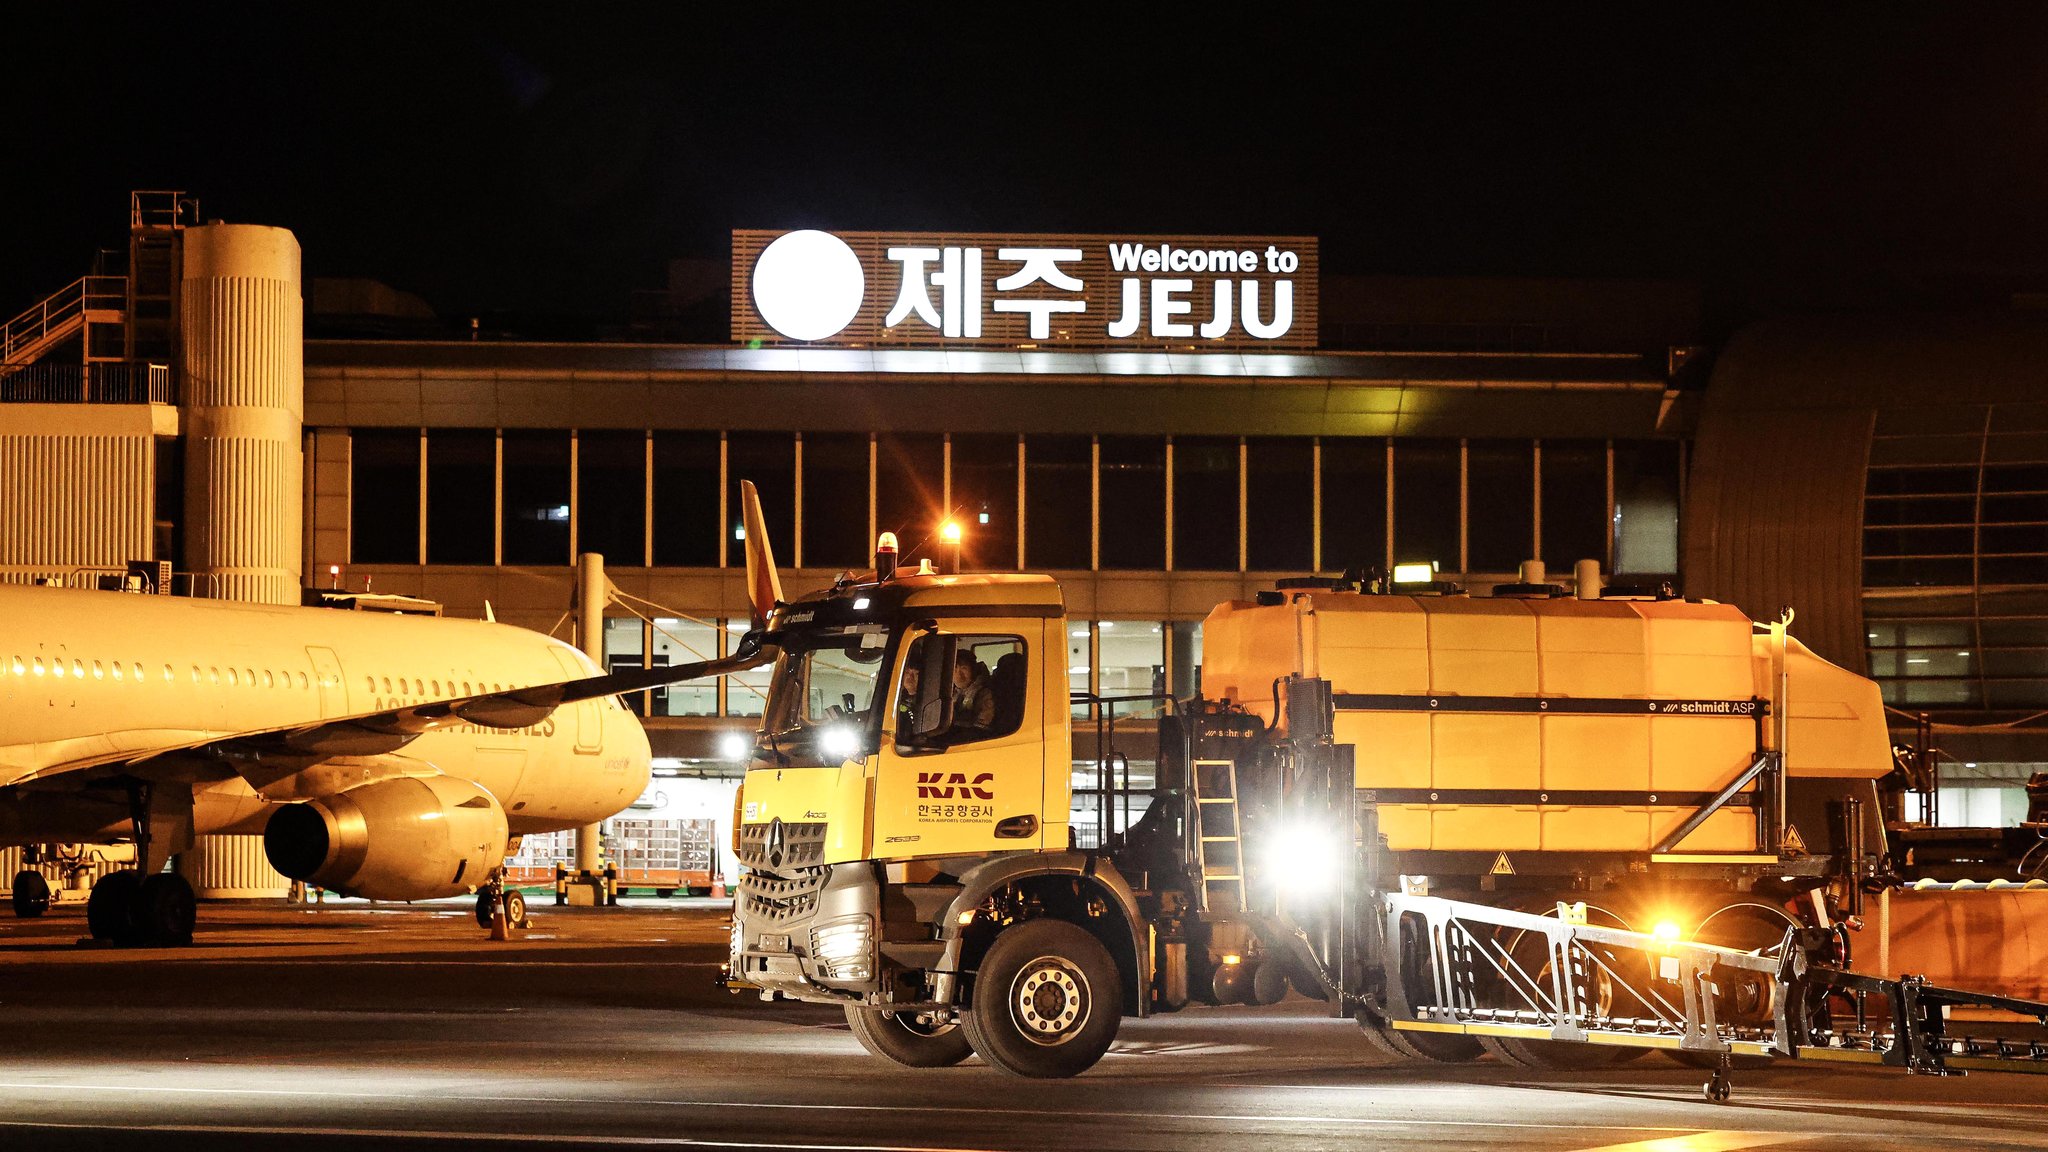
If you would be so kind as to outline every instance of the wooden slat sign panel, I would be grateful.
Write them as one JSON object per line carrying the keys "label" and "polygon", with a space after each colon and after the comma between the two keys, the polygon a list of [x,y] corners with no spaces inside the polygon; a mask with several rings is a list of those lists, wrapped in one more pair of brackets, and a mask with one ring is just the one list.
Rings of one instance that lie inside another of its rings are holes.
{"label": "wooden slat sign panel", "polygon": [[732,237],[732,335],[740,343],[881,347],[1067,348],[1153,350],[1309,350],[1318,344],[1319,243],[1312,237],[1260,237],[909,233],[737,230]]}

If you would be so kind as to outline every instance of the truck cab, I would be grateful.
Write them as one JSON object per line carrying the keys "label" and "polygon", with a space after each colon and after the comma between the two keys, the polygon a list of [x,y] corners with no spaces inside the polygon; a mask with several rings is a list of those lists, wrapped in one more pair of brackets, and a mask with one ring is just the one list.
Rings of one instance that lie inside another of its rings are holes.
{"label": "truck cab", "polygon": [[[1021,1075],[1069,1075],[1100,1057],[1125,1010],[1143,1011],[1146,976],[1136,895],[1106,858],[1070,849],[1071,771],[1065,613],[1059,585],[1046,575],[894,572],[880,571],[776,607],[767,617],[763,640],[778,651],[763,721],[739,798],[735,851],[746,870],[736,894],[730,979],[772,997],[844,1004],[855,1032],[872,1050],[910,1064],[954,1063],[973,1050]],[[1009,927],[1030,920],[1020,959]]]}

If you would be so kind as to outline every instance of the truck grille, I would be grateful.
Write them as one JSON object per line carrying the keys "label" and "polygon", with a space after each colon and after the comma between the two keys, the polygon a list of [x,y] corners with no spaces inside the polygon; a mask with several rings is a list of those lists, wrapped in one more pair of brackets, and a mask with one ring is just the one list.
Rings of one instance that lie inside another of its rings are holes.
{"label": "truck grille", "polygon": [[738,888],[741,912],[746,923],[753,929],[808,919],[816,912],[819,896],[830,869],[820,866],[795,869],[781,875],[752,870],[742,875]]}
{"label": "truck grille", "polygon": [[747,868],[779,871],[806,867],[820,863],[824,854],[827,822],[784,822],[778,818],[767,822],[742,825],[737,848],[738,860]]}

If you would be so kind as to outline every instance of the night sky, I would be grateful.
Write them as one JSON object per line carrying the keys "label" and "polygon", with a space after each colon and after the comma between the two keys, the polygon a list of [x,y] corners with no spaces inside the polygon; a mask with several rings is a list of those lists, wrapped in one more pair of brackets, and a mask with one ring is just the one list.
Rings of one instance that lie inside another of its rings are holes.
{"label": "night sky", "polygon": [[50,24],[7,17],[0,192],[0,311],[10,314],[85,271],[93,247],[121,243],[128,188],[176,186],[200,195],[207,217],[288,226],[301,237],[310,276],[369,276],[422,295],[445,315],[496,312],[623,318],[631,290],[660,288],[674,256],[722,257],[732,227],[1319,234],[1329,272],[1674,277],[1701,283],[1718,324],[1787,309],[1987,299],[2048,284],[2048,16],[2026,6],[1765,6],[1405,5],[1342,21],[1279,5],[1148,7],[1142,18],[1105,17],[1110,6],[744,6],[745,15],[709,21],[648,9],[582,5],[518,10],[436,4],[418,9],[349,6],[330,18],[207,6]]}

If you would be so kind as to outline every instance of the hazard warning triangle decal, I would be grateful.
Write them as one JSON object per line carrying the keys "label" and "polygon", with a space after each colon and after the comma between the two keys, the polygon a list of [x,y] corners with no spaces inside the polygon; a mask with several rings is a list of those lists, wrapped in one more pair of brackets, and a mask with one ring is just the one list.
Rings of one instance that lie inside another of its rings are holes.
{"label": "hazard warning triangle decal", "polygon": [[1516,874],[1505,852],[1500,852],[1490,870],[1490,875],[1503,876],[1510,876]]}
{"label": "hazard warning triangle decal", "polygon": [[1784,839],[1783,848],[1787,855],[1804,855],[1809,852],[1796,826],[1788,823]]}

